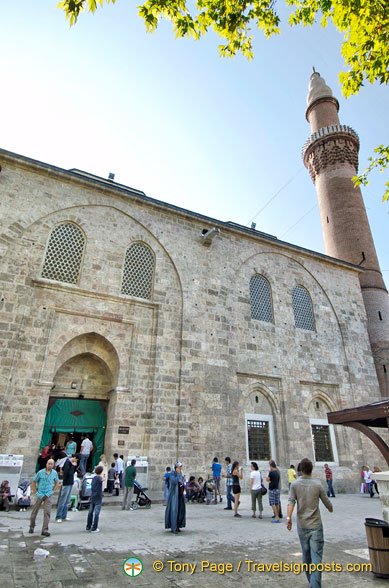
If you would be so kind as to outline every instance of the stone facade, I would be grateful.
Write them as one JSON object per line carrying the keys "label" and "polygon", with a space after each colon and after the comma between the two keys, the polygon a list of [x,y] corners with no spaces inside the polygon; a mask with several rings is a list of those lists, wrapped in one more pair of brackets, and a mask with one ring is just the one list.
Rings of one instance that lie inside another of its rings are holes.
{"label": "stone facade", "polygon": [[[306,455],[314,459],[311,423],[326,420],[326,412],[371,402],[379,397],[357,267],[277,240],[270,236],[234,224],[220,222],[147,198],[144,194],[97,177],[64,170],[0,150],[1,269],[1,440],[0,452],[24,454],[26,473],[32,474],[37,458],[49,400],[55,397],[108,400],[104,454],[145,455],[149,458],[149,486],[160,489],[164,468],[178,458],[185,463],[185,472],[208,475],[213,456],[237,458],[249,472],[247,418],[269,423],[271,454],[283,470]],[[85,241],[77,284],[41,277],[51,231],[62,223],[71,223],[82,231]],[[358,489],[360,468],[366,461],[383,466],[381,456],[354,431],[339,427],[335,431],[334,473],[338,490]],[[153,252],[154,266],[150,300],[120,293],[126,249],[135,241],[146,245]],[[263,276],[270,284],[273,323],[252,319],[249,285],[253,275]],[[314,330],[295,328],[291,290],[297,285],[306,289],[312,302]],[[212,240],[204,241],[203,233],[214,227],[220,230]],[[119,427],[129,427],[129,434],[119,432]],[[260,464],[266,472],[267,462]]]}

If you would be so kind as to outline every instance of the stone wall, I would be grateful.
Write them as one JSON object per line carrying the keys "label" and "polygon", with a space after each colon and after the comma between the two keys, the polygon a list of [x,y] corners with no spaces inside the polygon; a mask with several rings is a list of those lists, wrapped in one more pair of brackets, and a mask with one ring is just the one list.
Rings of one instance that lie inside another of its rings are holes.
{"label": "stone wall", "polygon": [[[4,231],[0,241],[1,260],[2,352],[0,361],[2,393],[1,451],[25,454],[26,472],[33,471],[50,395],[72,395],[69,383],[76,381],[86,389],[85,397],[109,398],[105,451],[107,457],[116,451],[129,455],[148,455],[150,462],[150,487],[160,488],[163,471],[178,458],[184,462],[185,473],[208,474],[213,456],[237,458],[249,473],[246,437],[246,415],[265,415],[271,422],[273,456],[283,469],[305,456],[314,457],[309,419],[325,419],[326,412],[373,401],[380,396],[366,328],[366,318],[357,271],[349,266],[261,235],[149,200],[113,184],[91,180],[5,153],[1,154],[0,211]],[[60,222],[72,222],[82,230],[86,240],[79,281],[72,285],[41,278],[41,270],[50,233]],[[127,246],[137,240],[149,245],[156,259],[151,301],[121,295],[123,263]],[[358,488],[360,468],[366,460],[360,434],[340,427],[335,432],[339,466],[332,467],[344,489]],[[272,292],[273,323],[251,320],[249,282],[254,273],[266,277]],[[295,328],[291,297],[292,288],[297,285],[305,287],[312,301],[315,332]],[[208,246],[203,243],[201,232],[216,225],[221,231]],[[131,427],[129,435],[119,434],[119,424]],[[374,464],[381,465],[373,448]],[[268,464],[259,464],[264,473]]]}

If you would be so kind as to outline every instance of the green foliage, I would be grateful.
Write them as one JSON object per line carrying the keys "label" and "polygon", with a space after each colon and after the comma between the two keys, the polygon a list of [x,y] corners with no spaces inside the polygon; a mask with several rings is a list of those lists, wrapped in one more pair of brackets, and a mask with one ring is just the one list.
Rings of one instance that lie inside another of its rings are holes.
{"label": "green foliage", "polygon": [[295,7],[295,11],[290,17],[289,22],[293,25],[299,24],[312,25],[317,19],[320,14],[322,27],[331,21],[339,32],[344,33],[344,42],[342,46],[342,53],[347,71],[340,73],[340,80],[342,84],[342,91],[345,97],[358,93],[365,80],[373,84],[377,81],[382,84],[387,84],[389,80],[389,11],[388,0],[285,0],[288,5]]}
{"label": "green foliage", "polygon": [[87,7],[89,12],[94,13],[99,5],[102,7],[105,2],[114,4],[117,0],[61,0],[56,7],[65,11],[66,17],[69,20],[70,26],[74,25],[77,21],[79,14],[84,11],[85,7]]}
{"label": "green foliage", "polygon": [[[339,32],[344,34],[342,53],[347,71],[340,73],[343,94],[347,97],[358,92],[365,81],[386,84],[389,80],[389,11],[388,0],[284,0],[294,11],[289,18],[290,25],[302,24],[309,27],[319,19],[324,28],[330,20]],[[169,20],[172,24],[176,37],[191,37],[197,40],[212,28],[224,42],[219,48],[220,54],[226,57],[232,57],[240,52],[250,60],[253,56],[252,40],[254,28],[262,30],[266,37],[279,33],[280,19],[275,8],[275,0],[146,0],[138,9],[148,31],[153,33],[162,19]],[[80,13],[86,8],[93,13],[106,2],[114,4],[115,0],[62,0],[57,7],[64,10],[71,25],[75,24]]]}
{"label": "green foliage", "polygon": [[[355,186],[366,185],[370,184],[367,177],[370,172],[375,168],[378,168],[381,173],[389,166],[389,146],[379,145],[374,151],[378,156],[369,158],[370,164],[364,171],[360,176],[355,176],[353,179]],[[383,197],[383,200],[389,200],[389,181],[385,183],[386,191]]]}

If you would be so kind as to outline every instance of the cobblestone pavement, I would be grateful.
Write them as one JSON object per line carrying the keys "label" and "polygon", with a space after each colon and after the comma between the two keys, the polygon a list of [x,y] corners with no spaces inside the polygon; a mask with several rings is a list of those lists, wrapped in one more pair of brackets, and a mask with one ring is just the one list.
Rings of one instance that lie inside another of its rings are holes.
{"label": "cobblestone pavement", "polygon": [[[245,586],[307,588],[308,584],[304,573],[295,574],[277,570],[267,571],[253,571],[254,563],[270,564],[282,562],[295,565],[301,563],[301,552],[295,525],[291,533],[286,530],[284,521],[279,525],[271,523],[271,515],[267,500],[263,520],[251,518],[249,496],[243,496],[240,510],[243,518],[235,519],[229,511],[224,511],[224,503],[216,505],[189,505],[187,511],[187,528],[178,536],[164,530],[164,506],[154,503],[151,509],[123,512],[116,506],[107,506],[103,508],[100,520],[100,534],[85,533],[86,511],[71,513],[71,522],[55,523],[53,510],[50,528],[51,538],[43,538],[38,533],[28,534],[29,513],[0,513],[0,587],[5,588],[44,588],[100,588],[130,586],[193,587],[234,587],[241,583]],[[364,517],[382,518],[379,500],[357,495],[341,495],[333,500],[335,511],[332,515],[322,508],[325,537],[324,563],[336,562],[345,567],[347,563],[365,564],[369,562],[364,524]],[[387,586],[386,580],[376,578],[369,572],[343,572],[323,572],[323,587]],[[123,562],[130,557],[137,557],[143,561],[143,574],[130,578],[123,573]],[[50,556],[42,562],[34,562],[34,549],[41,547],[50,551]],[[157,573],[152,567],[155,561],[162,561],[163,570]],[[231,564],[232,571],[223,571],[222,564]],[[202,571],[207,562],[215,565],[211,572],[210,565]],[[283,507],[286,513],[286,497],[282,497]],[[37,521],[39,526],[43,518],[40,512]]]}

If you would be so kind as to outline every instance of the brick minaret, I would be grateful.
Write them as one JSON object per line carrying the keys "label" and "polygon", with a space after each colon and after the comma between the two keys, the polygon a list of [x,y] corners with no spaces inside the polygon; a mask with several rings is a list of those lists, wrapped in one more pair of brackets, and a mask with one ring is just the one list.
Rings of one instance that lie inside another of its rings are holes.
{"label": "brick minaret", "polygon": [[310,124],[312,133],[303,148],[303,160],[316,187],[326,252],[330,256],[363,266],[365,270],[359,277],[368,320],[368,331],[382,397],[389,397],[389,302],[388,295],[381,273],[369,224],[360,189],[355,188],[351,179],[358,172],[359,137],[351,127],[340,124],[338,116],[339,104],[320,74],[314,71],[311,77],[307,102],[306,118]]}

